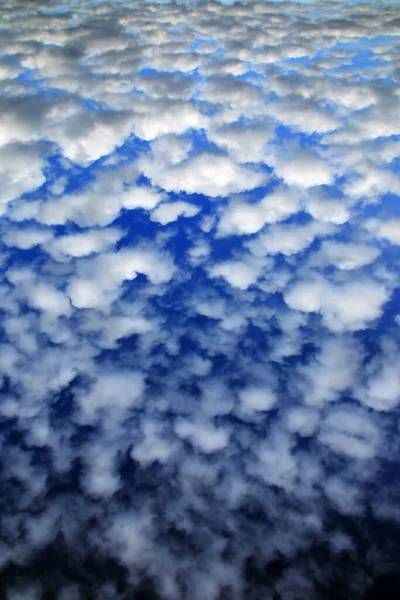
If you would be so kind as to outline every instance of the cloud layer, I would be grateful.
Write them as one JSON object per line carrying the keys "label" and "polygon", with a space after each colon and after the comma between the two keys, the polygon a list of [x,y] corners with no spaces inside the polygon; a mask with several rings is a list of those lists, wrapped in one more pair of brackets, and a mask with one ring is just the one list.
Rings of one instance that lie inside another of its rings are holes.
{"label": "cloud layer", "polygon": [[0,466],[0,594],[11,600],[155,599],[162,600],[309,600],[362,598],[376,577],[396,569],[400,535],[399,489],[400,319],[399,288],[400,246],[399,9],[389,3],[222,2],[154,3],[137,0],[27,4],[5,0],[1,14],[2,53],[0,57],[0,312],[0,443],[2,455]]}

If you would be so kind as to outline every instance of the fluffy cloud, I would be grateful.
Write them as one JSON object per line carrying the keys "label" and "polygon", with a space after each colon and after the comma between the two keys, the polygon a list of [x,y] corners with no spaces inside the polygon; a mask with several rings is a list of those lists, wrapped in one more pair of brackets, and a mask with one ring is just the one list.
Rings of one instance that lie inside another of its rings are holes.
{"label": "fluffy cloud", "polygon": [[16,199],[23,194],[29,192],[33,191],[41,186],[45,181],[43,170],[45,166],[43,155],[39,146],[22,145],[12,144],[0,148],[0,175],[2,183],[0,196],[2,205]]}
{"label": "fluffy cloud", "polygon": [[398,290],[398,127],[397,8],[369,3],[202,3],[113,2],[32,4],[5,0],[0,25],[3,41],[0,63],[0,262],[1,506],[0,585],[4,597],[59,600],[148,598],[171,599],[315,598],[335,592],[346,598],[361,599],[375,574],[397,567],[399,510],[397,473],[400,388]]}
{"label": "fluffy cloud", "polygon": [[256,262],[245,259],[241,261],[229,261],[217,264],[210,268],[210,273],[211,277],[222,277],[232,286],[241,289],[246,289],[256,281],[260,273],[261,265],[257,260]]}
{"label": "fluffy cloud", "polygon": [[324,421],[319,436],[319,440],[322,444],[326,445],[333,451],[346,457],[364,459],[372,458],[375,455],[379,441],[379,432],[371,419],[359,411],[337,408],[332,410]]}
{"label": "fluffy cloud", "polygon": [[103,309],[116,300],[120,292],[120,287],[125,280],[134,280],[139,273],[145,274],[152,283],[159,284],[170,280],[173,272],[173,266],[168,258],[161,257],[151,251],[131,250],[122,250],[117,253],[105,253],[82,264],[78,274],[70,280],[67,291],[73,305],[77,308],[90,308]]}
{"label": "fluffy cloud", "polygon": [[188,203],[184,202],[170,202],[159,205],[152,213],[151,219],[160,223],[164,225],[174,221],[181,216],[188,217],[192,217],[196,215],[200,210],[200,208]]}
{"label": "fluffy cloud", "polygon": [[159,168],[157,164],[148,159],[143,159],[141,164],[144,174],[151,179],[153,183],[167,190],[176,192],[183,191],[189,194],[202,194],[212,197],[224,196],[231,194],[253,189],[264,184],[266,179],[265,175],[248,167],[238,164],[229,157],[210,153],[203,153],[171,167],[167,166]]}
{"label": "fluffy cloud", "polygon": [[299,210],[300,206],[298,198],[290,190],[283,188],[279,188],[265,197],[258,203],[251,203],[244,202],[239,199],[232,200],[222,214],[219,221],[218,230],[218,236],[235,235],[244,235],[253,234],[260,230],[266,224],[271,224],[276,222],[283,221]]}
{"label": "fluffy cloud", "polygon": [[366,224],[366,228],[378,238],[382,238],[390,243],[394,245],[400,245],[400,219],[394,218],[381,221],[374,219],[369,220]]}
{"label": "fluffy cloud", "polygon": [[200,129],[205,127],[208,122],[208,118],[201,113],[195,106],[185,103],[180,104],[176,102],[170,105],[161,104],[147,107],[142,111],[136,115],[134,122],[134,130],[137,135],[145,140],[152,140],[162,135],[175,134],[181,134],[192,128]]}
{"label": "fluffy cloud", "polygon": [[288,256],[305,250],[316,238],[333,233],[334,229],[330,224],[314,222],[307,225],[277,225],[270,228],[267,232],[260,235],[253,241],[249,242],[249,247],[253,253],[257,255],[281,253]]}
{"label": "fluffy cloud", "polygon": [[293,156],[287,159],[282,158],[278,158],[275,167],[275,171],[278,177],[282,178],[287,185],[306,189],[323,185],[331,185],[334,181],[334,175],[332,167],[310,151],[301,149],[296,151]]}
{"label": "fluffy cloud", "polygon": [[366,328],[369,322],[379,317],[382,313],[384,303],[388,300],[389,294],[383,285],[367,279],[358,281],[348,282],[341,285],[335,285],[320,278],[316,278],[312,280],[297,283],[285,293],[285,301],[290,308],[311,313],[315,312],[321,313],[326,326],[333,331],[356,330]]}

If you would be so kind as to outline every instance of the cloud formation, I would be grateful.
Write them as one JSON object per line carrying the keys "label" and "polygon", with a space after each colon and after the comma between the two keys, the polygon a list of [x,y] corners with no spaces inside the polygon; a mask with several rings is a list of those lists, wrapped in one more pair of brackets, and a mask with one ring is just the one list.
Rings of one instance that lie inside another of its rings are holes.
{"label": "cloud formation", "polygon": [[228,2],[156,3],[139,0],[88,3],[45,1],[33,4],[4,0],[1,13],[2,54],[0,58],[0,310],[0,448],[0,596],[11,599],[57,600],[110,599],[197,600],[281,600],[362,599],[376,577],[396,569],[400,538],[398,444],[400,392],[399,219],[399,13],[389,2]]}

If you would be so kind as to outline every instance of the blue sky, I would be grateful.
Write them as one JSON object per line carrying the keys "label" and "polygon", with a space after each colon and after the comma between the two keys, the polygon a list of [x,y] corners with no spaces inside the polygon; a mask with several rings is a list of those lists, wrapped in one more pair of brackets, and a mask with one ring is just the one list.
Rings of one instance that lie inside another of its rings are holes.
{"label": "blue sky", "polygon": [[138,0],[20,4],[8,0],[1,6],[2,52],[0,56],[0,307],[2,316],[0,334],[0,506],[0,591],[9,600],[157,599],[174,600],[272,599],[283,600],[363,599],[377,576],[395,571],[399,537],[400,257],[400,142],[399,85],[400,13],[395,4],[339,2],[159,3]]}

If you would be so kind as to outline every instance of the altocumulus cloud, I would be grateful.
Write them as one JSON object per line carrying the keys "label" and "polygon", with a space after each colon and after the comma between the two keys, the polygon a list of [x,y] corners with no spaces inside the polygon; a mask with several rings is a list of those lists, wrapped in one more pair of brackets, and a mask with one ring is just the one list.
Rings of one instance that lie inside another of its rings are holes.
{"label": "altocumulus cloud", "polygon": [[0,596],[12,600],[186,600],[362,600],[375,579],[396,570],[400,546],[399,476],[400,332],[400,212],[400,61],[400,12],[394,3],[319,2],[159,3],[136,0],[77,2],[3,0],[1,5],[0,106],[0,447]]}

